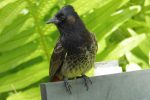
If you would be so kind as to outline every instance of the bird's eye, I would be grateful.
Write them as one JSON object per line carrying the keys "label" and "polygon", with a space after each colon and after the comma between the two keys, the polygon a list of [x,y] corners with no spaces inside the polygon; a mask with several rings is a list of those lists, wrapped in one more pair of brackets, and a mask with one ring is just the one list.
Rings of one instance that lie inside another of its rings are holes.
{"label": "bird's eye", "polygon": [[61,16],[61,20],[64,21],[65,20],[65,16]]}
{"label": "bird's eye", "polygon": [[65,19],[65,15],[61,13],[57,14],[56,16],[60,21],[64,21]]}

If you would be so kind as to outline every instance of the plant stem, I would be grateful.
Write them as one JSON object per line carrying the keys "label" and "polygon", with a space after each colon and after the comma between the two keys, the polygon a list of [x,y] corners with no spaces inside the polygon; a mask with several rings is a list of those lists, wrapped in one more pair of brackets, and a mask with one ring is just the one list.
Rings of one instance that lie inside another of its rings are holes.
{"label": "plant stem", "polygon": [[[34,10],[32,10],[32,6],[36,7],[30,0],[26,0],[28,5],[29,5],[29,10],[30,10],[31,14],[32,15],[35,22],[36,27],[37,31],[39,33],[39,36],[40,36],[40,43],[41,43],[42,48],[46,56],[46,57],[49,62],[49,53],[48,53],[48,50],[44,39],[44,34],[43,34],[44,32],[42,30],[40,26],[40,22],[39,21],[38,15],[34,15],[39,13],[37,13],[37,11],[35,9]],[[33,5],[32,5],[33,4]],[[35,11],[34,11],[35,10]]]}

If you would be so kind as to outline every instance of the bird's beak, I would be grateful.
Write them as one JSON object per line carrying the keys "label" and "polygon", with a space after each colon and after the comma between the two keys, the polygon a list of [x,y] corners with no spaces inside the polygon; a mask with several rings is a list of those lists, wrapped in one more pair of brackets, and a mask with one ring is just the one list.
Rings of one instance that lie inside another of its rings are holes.
{"label": "bird's beak", "polygon": [[48,24],[52,23],[56,24],[60,21],[55,17],[52,18],[45,23]]}

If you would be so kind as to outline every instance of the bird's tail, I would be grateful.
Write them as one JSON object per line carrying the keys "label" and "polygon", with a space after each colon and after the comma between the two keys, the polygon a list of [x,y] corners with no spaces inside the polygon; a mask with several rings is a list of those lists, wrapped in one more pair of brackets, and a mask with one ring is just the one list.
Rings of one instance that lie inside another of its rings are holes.
{"label": "bird's tail", "polygon": [[51,77],[49,81],[51,82],[55,82],[63,80],[62,79],[60,76],[56,75],[53,77]]}

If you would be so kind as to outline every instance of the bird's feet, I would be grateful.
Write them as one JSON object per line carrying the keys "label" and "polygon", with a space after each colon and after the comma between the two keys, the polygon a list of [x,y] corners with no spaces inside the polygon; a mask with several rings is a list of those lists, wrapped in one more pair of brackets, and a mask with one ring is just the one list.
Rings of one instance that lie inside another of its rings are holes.
{"label": "bird's feet", "polygon": [[81,76],[84,82],[84,87],[85,85],[87,92],[89,88],[88,83],[92,84],[92,82],[90,78],[85,75],[83,75]]}
{"label": "bird's feet", "polygon": [[64,78],[64,84],[66,88],[66,91],[70,94],[72,94],[71,89],[72,88],[70,84],[69,83],[67,78]]}

